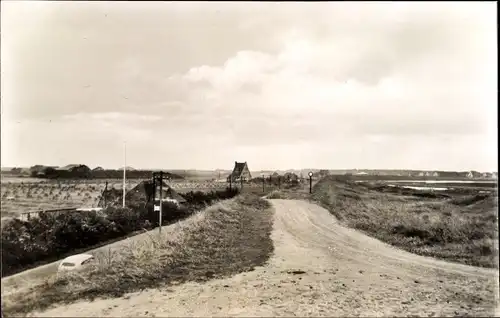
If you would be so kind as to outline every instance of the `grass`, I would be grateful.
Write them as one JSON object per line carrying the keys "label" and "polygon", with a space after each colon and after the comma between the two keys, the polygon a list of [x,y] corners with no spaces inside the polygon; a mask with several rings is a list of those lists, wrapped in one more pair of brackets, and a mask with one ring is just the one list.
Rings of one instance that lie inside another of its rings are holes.
{"label": "grass", "polygon": [[497,199],[496,194],[488,194],[436,196],[431,193],[418,196],[416,191],[405,191],[404,194],[398,193],[383,193],[367,186],[339,180],[331,177],[327,177],[317,183],[313,190],[312,200],[316,201],[326,208],[342,222],[349,226],[362,231],[385,242],[414,253],[470,265],[494,268],[498,267],[498,236]]}
{"label": "grass", "polygon": [[147,288],[163,287],[188,281],[204,281],[215,278],[228,276],[251,270],[256,266],[263,266],[273,252],[273,244],[270,236],[272,229],[272,209],[268,202],[254,195],[244,194],[230,200],[219,203],[193,216],[170,227],[165,227],[161,237],[155,231],[146,239],[140,240],[117,252],[110,254],[104,253],[97,255],[98,263],[83,272],[49,279],[41,285],[5,296],[1,299],[4,315],[23,314],[37,310],[42,310],[59,303],[70,303],[82,299],[94,299],[98,297],[116,297]]}

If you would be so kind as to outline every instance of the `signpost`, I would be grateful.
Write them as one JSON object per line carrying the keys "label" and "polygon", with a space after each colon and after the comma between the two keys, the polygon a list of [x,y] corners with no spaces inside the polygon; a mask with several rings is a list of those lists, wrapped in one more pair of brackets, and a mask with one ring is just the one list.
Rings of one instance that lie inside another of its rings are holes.
{"label": "signpost", "polygon": [[103,193],[104,208],[108,207],[107,206],[107,200],[106,202],[107,197],[107,193],[108,181],[106,181],[105,185],[105,189]]}
{"label": "signpost", "polygon": [[[164,173],[165,172],[162,171],[158,172],[154,172],[153,175],[153,183],[154,191],[153,195],[154,209],[155,213],[157,210],[159,213],[159,234],[161,234],[162,224],[162,211],[163,187]],[[155,194],[158,187],[158,182],[159,184],[159,202],[157,205],[156,201]]]}
{"label": "signpost", "polygon": [[308,176],[309,174],[310,188],[310,195],[312,192],[312,179],[313,173],[311,172],[309,172]]}

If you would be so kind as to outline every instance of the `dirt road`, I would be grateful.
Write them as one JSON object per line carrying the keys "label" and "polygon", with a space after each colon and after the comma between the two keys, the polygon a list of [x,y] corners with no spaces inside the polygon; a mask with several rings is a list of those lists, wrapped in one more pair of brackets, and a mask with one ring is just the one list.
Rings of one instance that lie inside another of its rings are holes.
{"label": "dirt road", "polygon": [[394,248],[351,229],[341,226],[329,212],[313,204],[301,201],[271,200],[275,207],[275,221],[273,235],[275,254],[266,266],[226,279],[210,281],[204,284],[188,283],[161,290],[149,290],[128,295],[119,299],[97,300],[91,303],[82,302],[49,310],[43,313],[33,313],[34,316],[248,316],[434,316],[474,315],[493,316],[497,296],[499,271],[448,263],[411,254]]}

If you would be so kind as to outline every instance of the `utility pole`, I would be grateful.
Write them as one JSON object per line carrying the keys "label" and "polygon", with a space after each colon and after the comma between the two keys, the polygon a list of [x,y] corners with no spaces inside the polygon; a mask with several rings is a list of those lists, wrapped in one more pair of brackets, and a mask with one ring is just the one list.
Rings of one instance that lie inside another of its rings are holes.
{"label": "utility pole", "polygon": [[263,173],[262,175],[262,179],[263,193],[265,192],[265,177]]}
{"label": "utility pole", "polygon": [[160,202],[159,209],[159,234],[161,234],[162,224],[162,205],[163,207],[162,200],[162,194],[163,176],[163,171],[160,171],[160,191],[159,198]]}
{"label": "utility pole", "polygon": [[125,208],[125,204],[126,188],[126,142],[124,142],[124,159],[123,176],[123,194],[122,207]]}

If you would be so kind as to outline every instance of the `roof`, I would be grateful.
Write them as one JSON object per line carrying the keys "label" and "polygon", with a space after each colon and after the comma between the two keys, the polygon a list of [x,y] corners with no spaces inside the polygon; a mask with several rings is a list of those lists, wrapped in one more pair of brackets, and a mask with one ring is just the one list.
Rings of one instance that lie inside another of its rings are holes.
{"label": "roof", "polygon": [[235,166],[231,174],[228,178],[230,177],[234,179],[235,178],[239,178],[241,175],[245,167],[247,167],[247,162],[242,162],[240,163],[235,161]]}
{"label": "roof", "polygon": [[95,212],[101,211],[104,209],[100,207],[80,207],[82,208],[77,208],[76,211],[97,211]]}
{"label": "roof", "polygon": [[[168,198],[176,200],[181,203],[187,202],[185,198],[180,195],[173,189],[164,181],[163,182],[163,194],[164,198]],[[143,181],[140,183],[135,187],[134,188],[127,192],[127,196],[136,196],[138,193],[141,197],[144,193],[146,196],[148,191],[149,190],[145,189],[152,186],[152,182],[148,180],[147,181]]]}
{"label": "roof", "polygon": [[57,169],[58,170],[72,170],[70,169],[76,168],[84,165],[78,164],[70,164],[65,166],[64,166]]}
{"label": "roof", "polygon": [[74,263],[79,264],[92,257],[93,257],[93,255],[87,254],[78,254],[67,257],[61,262],[70,262]]}
{"label": "roof", "polygon": [[181,203],[187,202],[187,200],[170,187],[168,186],[167,185],[168,189],[166,191],[167,197],[171,199],[173,199]]}

